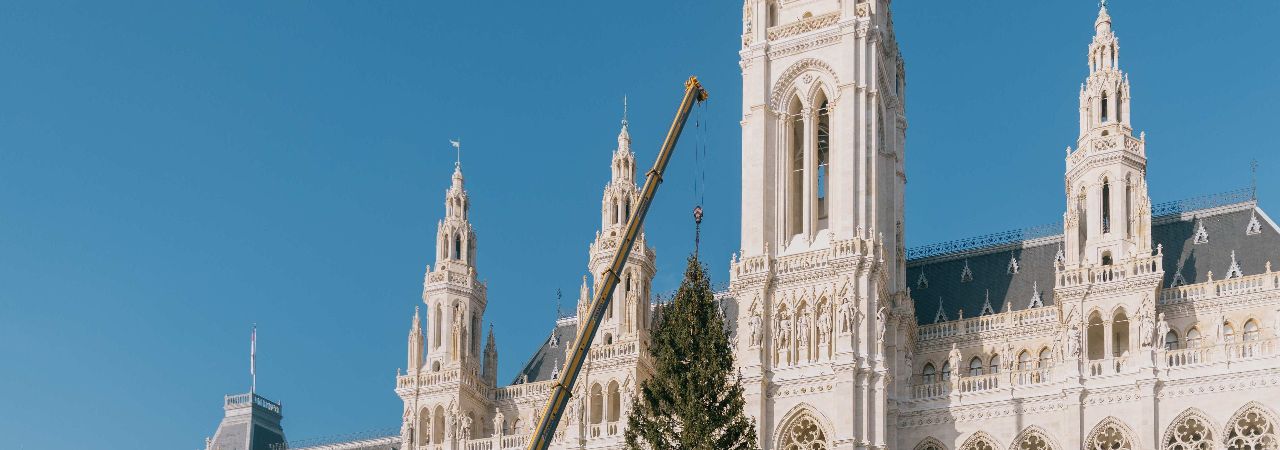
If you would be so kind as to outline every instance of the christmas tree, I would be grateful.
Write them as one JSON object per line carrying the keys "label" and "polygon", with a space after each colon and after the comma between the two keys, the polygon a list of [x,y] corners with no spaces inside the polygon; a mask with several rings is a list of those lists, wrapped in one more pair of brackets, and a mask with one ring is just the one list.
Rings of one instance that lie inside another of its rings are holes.
{"label": "christmas tree", "polygon": [[638,395],[629,418],[625,438],[628,449],[667,450],[691,450],[758,449],[754,424],[744,413],[743,390],[740,379],[734,371],[732,350],[724,326],[724,321],[704,269],[695,256],[691,256],[681,285],[674,299],[662,308],[652,335],[651,351],[655,361],[653,377],[641,383]]}

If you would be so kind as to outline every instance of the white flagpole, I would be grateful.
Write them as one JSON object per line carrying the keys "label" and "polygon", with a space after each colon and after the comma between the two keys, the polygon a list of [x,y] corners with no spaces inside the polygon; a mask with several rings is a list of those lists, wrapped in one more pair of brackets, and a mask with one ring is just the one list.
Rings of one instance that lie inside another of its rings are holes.
{"label": "white flagpole", "polygon": [[251,394],[256,393],[256,325],[254,323],[251,334],[251,365],[250,369],[251,375],[251,387],[250,392]]}

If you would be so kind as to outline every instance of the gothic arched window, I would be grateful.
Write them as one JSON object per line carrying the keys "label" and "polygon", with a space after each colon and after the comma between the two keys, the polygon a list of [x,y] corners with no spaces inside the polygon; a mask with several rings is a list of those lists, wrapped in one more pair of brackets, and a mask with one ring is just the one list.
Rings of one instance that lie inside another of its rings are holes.
{"label": "gothic arched window", "polygon": [[1192,409],[1184,412],[1171,422],[1162,439],[1162,450],[1213,450],[1216,446],[1213,437],[1213,432],[1206,417],[1198,411]]}
{"label": "gothic arched window", "polygon": [[979,376],[983,374],[983,362],[979,357],[975,356],[970,360],[969,365],[969,376]]}
{"label": "gothic arched window", "polygon": [[931,384],[936,382],[936,370],[935,366],[931,363],[926,363],[922,370],[921,376],[923,384]]}
{"label": "gothic arched window", "polygon": [[424,406],[419,413],[417,424],[417,433],[416,442],[419,444],[426,444],[430,442],[431,434],[431,417],[429,409]]}
{"label": "gothic arched window", "polygon": [[830,157],[830,114],[827,100],[823,99],[818,110],[816,128],[816,145],[815,149],[816,161],[816,169],[815,204],[818,230],[827,228],[827,222],[829,213],[827,197],[830,191],[829,161]]}
{"label": "gothic arched window", "polygon": [[830,448],[825,432],[817,420],[807,412],[802,412],[786,424],[781,431],[779,443],[782,450],[826,450]]}
{"label": "gothic arched window", "polygon": [[943,364],[941,372],[941,381],[948,381],[951,379],[952,369],[950,362],[948,361]]}
{"label": "gothic arched window", "polygon": [[1095,311],[1090,314],[1087,330],[1087,342],[1088,348],[1087,355],[1090,360],[1096,360],[1105,358],[1105,344],[1104,340],[1105,332],[1105,327],[1099,312]]}
{"label": "gothic arched window", "polygon": [[1050,450],[1054,448],[1046,434],[1038,427],[1033,426],[1023,430],[1015,440],[1011,450]]}
{"label": "gothic arched window", "polygon": [[1109,181],[1108,179],[1103,179],[1101,194],[1102,210],[1102,233],[1110,233],[1111,207],[1111,203]]}
{"label": "gothic arched window", "polygon": [[1108,122],[1108,96],[1105,91],[1101,93],[1101,98],[1100,102],[1101,106],[1100,111],[1100,122],[1104,123]]}
{"label": "gothic arched window", "polygon": [[1226,450],[1270,450],[1280,447],[1280,443],[1277,439],[1274,419],[1272,414],[1257,404],[1252,402],[1234,415],[1227,424],[1225,432],[1225,442]]}
{"label": "gothic arched window", "polygon": [[789,152],[790,164],[788,178],[788,199],[787,209],[788,213],[787,226],[787,238],[804,232],[804,191],[806,163],[805,159],[804,136],[805,128],[801,104],[798,98],[794,98],[790,110],[790,135]]}
{"label": "gothic arched window", "polygon": [[1018,370],[1023,371],[1032,370],[1034,362],[1030,352],[1026,350],[1024,350],[1018,354]]}
{"label": "gothic arched window", "polygon": [[1134,444],[1128,429],[1123,425],[1113,418],[1107,418],[1093,429],[1087,438],[1085,448],[1089,450],[1131,450],[1135,448]]}
{"label": "gothic arched window", "polygon": [[1243,330],[1243,342],[1251,342],[1259,339],[1259,328],[1258,324],[1255,320],[1251,319],[1245,323]]}
{"label": "gothic arched window", "polygon": [[620,416],[620,390],[617,381],[611,381],[608,386],[607,413],[606,420],[611,423],[618,421]]}
{"label": "gothic arched window", "polygon": [[1112,324],[1112,348],[1113,346],[1112,356],[1117,357],[1122,356],[1129,351],[1129,322],[1125,311],[1121,309],[1114,314]]}
{"label": "gothic arched window", "polygon": [[1000,355],[996,354],[991,357],[989,362],[989,366],[988,373],[993,374],[999,373],[1000,371],[1001,360]]}
{"label": "gothic arched window", "polygon": [[445,414],[442,406],[437,405],[433,414],[432,413],[431,443],[436,444],[443,444],[445,436]]}
{"label": "gothic arched window", "polygon": [[978,432],[969,438],[961,445],[960,450],[996,450],[998,447],[991,438],[984,433]]}
{"label": "gothic arched window", "polygon": [[461,260],[462,247],[460,234],[454,236],[453,255],[453,259],[457,260]]}
{"label": "gothic arched window", "polygon": [[589,400],[590,404],[589,413],[589,419],[591,424],[598,424],[602,422],[604,396],[602,388],[599,384],[593,384],[591,388]]}
{"label": "gothic arched window", "polygon": [[1052,360],[1051,351],[1047,348],[1043,348],[1039,354],[1039,368],[1046,368],[1052,366]]}
{"label": "gothic arched window", "polygon": [[1164,339],[1165,350],[1179,350],[1180,341],[1177,332],[1172,329],[1165,334]]}

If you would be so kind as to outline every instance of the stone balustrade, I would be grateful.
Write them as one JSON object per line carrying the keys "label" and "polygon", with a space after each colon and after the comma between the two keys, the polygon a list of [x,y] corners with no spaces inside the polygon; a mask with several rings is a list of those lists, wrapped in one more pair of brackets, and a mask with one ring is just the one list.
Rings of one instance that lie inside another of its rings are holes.
{"label": "stone balustrade", "polygon": [[1004,330],[1022,326],[1047,323],[1052,323],[1057,320],[1057,310],[1054,306],[1011,311],[921,326],[917,327],[917,335],[920,340],[928,340],[968,334],[976,334],[988,331]]}
{"label": "stone balustrade", "polygon": [[1259,274],[1220,280],[1210,280],[1205,282],[1185,285],[1162,289],[1160,297],[1160,304],[1167,305],[1219,297],[1280,290],[1280,273],[1272,272],[1267,272]]}
{"label": "stone balustrade", "polygon": [[1109,283],[1123,281],[1129,278],[1153,274],[1163,271],[1162,260],[1162,255],[1156,255],[1129,259],[1118,264],[1098,266],[1090,266],[1058,270],[1056,274],[1057,287],[1071,287],[1089,284]]}
{"label": "stone balustrade", "polygon": [[497,400],[506,400],[529,397],[546,397],[550,395],[555,380],[548,380],[530,383],[515,384],[497,388],[495,394]]}
{"label": "stone balustrade", "polygon": [[627,356],[636,355],[638,351],[638,341],[634,340],[619,342],[613,344],[596,346],[590,349],[589,355],[589,359],[594,360],[599,360],[623,356]]}

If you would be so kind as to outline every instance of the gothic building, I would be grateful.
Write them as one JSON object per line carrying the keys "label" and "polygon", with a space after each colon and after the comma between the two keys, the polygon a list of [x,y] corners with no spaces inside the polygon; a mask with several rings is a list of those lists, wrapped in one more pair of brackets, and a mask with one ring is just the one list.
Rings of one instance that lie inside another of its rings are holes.
{"label": "gothic building", "polygon": [[[746,392],[746,405],[764,449],[1064,450],[1071,449],[1277,449],[1280,402],[1280,272],[1272,272],[1270,257],[1280,255],[1280,229],[1258,206],[1250,189],[1181,202],[1153,204],[1148,193],[1146,135],[1134,133],[1130,81],[1120,64],[1119,43],[1105,6],[1098,11],[1080,95],[1078,136],[1064,154],[1065,207],[1061,224],[908,249],[904,245],[905,73],[887,0],[745,0],[740,52],[743,81],[741,250],[730,258],[728,290],[720,293]],[[455,168],[438,231],[435,262],[424,277],[425,321],[415,312],[408,338],[407,371],[396,378],[395,392],[404,402],[399,436],[323,445],[324,449],[489,450],[524,448],[600,280],[583,277],[576,316],[557,320],[544,342],[508,385],[496,380],[497,351],[492,329],[481,346],[486,293],[477,276],[477,235],[468,219],[469,203],[460,166]],[[554,440],[554,449],[619,449],[636,386],[652,373],[648,351],[655,255],[642,236],[635,245]],[[601,204],[601,226],[590,248],[588,274],[602,274],[638,198],[635,159],[624,119]]]}

